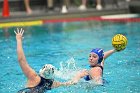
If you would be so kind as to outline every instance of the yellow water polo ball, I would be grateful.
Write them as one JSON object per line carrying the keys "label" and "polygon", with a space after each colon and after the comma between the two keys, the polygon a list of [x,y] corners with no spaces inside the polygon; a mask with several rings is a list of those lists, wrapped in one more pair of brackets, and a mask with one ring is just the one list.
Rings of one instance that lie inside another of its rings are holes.
{"label": "yellow water polo ball", "polygon": [[115,35],[112,39],[112,46],[118,51],[124,50],[126,48],[127,44],[127,39],[124,35],[120,34]]}

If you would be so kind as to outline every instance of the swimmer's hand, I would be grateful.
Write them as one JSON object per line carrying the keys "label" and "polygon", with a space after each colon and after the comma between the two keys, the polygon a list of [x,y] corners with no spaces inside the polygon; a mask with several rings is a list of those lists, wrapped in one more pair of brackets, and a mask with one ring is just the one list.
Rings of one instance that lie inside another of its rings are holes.
{"label": "swimmer's hand", "polygon": [[125,48],[120,50],[116,49],[114,50],[117,52],[119,52],[125,50]]}
{"label": "swimmer's hand", "polygon": [[14,31],[16,35],[16,39],[18,40],[22,40],[23,36],[22,38],[24,31],[21,27],[21,29],[17,28],[17,30],[14,30]]}

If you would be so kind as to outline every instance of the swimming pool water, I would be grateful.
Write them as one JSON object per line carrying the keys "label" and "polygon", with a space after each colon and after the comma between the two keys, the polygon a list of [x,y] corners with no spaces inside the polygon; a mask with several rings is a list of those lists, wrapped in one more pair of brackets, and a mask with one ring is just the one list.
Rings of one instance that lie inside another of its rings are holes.
{"label": "swimming pool water", "polygon": [[[89,51],[93,48],[99,47],[104,49],[106,51],[112,49],[111,40],[114,35],[120,33],[125,35],[128,39],[128,46],[124,51],[120,52],[114,54],[105,61],[104,74],[104,78],[107,82],[102,86],[94,87],[89,84],[81,80],[78,84],[73,86],[67,87],[61,87],[47,91],[47,93],[140,93],[140,53],[140,23],[136,22],[133,23],[129,22],[116,22],[90,21],[82,21],[84,22],[58,23],[51,23],[40,26],[24,27],[25,31],[24,35],[23,46],[27,60],[30,65],[34,69],[38,72],[43,65],[47,63],[52,64],[57,68],[61,69],[60,63],[66,64],[68,62],[74,61],[76,68],[84,69],[88,64],[88,57]],[[16,93],[20,89],[24,88],[26,81],[25,77],[22,72],[19,66],[17,61],[16,46],[16,42],[15,35],[13,31],[16,28],[6,28],[0,29],[0,87],[0,93]],[[75,72],[70,67],[68,70],[72,72],[65,72],[59,77],[66,80],[71,77],[69,73]],[[65,70],[67,69],[69,68],[65,68]]]}

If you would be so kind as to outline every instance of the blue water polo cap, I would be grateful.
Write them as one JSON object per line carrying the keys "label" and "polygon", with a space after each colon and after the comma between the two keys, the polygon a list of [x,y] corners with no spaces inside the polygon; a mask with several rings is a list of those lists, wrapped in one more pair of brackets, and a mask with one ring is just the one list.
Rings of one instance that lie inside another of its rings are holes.
{"label": "blue water polo cap", "polygon": [[92,52],[97,54],[99,58],[98,63],[101,63],[103,59],[104,54],[102,53],[104,53],[103,49],[99,48],[94,48],[96,49],[92,49],[91,54]]}

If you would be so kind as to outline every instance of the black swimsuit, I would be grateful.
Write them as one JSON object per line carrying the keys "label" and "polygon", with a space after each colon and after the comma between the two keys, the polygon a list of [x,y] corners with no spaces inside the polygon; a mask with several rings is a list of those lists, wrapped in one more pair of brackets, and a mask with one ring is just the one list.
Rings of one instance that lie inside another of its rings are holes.
{"label": "black swimsuit", "polygon": [[46,79],[42,77],[40,77],[41,79],[40,83],[36,86],[35,87],[31,87],[23,89],[17,92],[18,93],[43,93],[47,90],[50,90],[54,80],[52,79]]}

